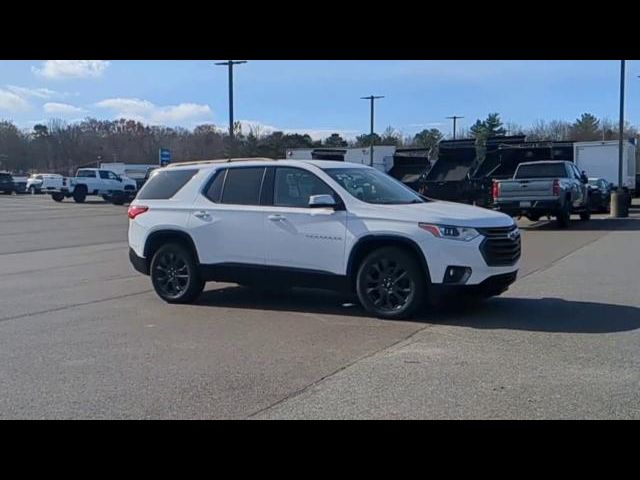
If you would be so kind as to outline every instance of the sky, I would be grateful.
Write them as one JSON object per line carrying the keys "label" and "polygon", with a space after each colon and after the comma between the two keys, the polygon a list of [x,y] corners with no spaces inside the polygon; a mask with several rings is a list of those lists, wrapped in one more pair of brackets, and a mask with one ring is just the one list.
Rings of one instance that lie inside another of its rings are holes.
{"label": "sky", "polygon": [[[500,113],[503,120],[526,127],[538,120],[574,120],[585,112],[618,121],[620,61],[453,61],[318,61],[274,61],[249,59],[248,63],[234,68],[234,101],[235,119],[241,121],[246,131],[249,125],[260,125],[263,132],[278,130],[293,133],[308,133],[316,140],[336,132],[348,138],[370,131],[370,104],[359,97],[371,95],[384,95],[376,104],[376,130],[379,134],[389,125],[405,135],[412,135],[426,128],[437,128],[449,135],[452,129],[448,115],[464,116],[457,124],[464,129],[493,111]],[[228,126],[228,77],[226,67],[214,66],[217,61],[87,60],[47,60],[43,61],[0,61],[0,119],[10,120],[25,130],[54,117],[73,122],[89,117],[102,119],[131,118],[148,124],[190,128],[206,122],[223,128]],[[640,122],[640,61],[627,61],[625,118],[637,127]]]}

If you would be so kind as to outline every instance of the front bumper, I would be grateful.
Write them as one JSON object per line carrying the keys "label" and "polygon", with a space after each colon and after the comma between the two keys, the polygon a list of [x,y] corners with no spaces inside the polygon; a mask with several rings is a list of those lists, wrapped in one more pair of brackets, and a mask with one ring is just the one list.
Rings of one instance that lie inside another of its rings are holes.
{"label": "front bumper", "polygon": [[470,295],[468,296],[496,296],[501,294],[508,290],[509,286],[513,284],[517,278],[518,270],[509,273],[490,276],[480,283],[475,285],[462,285],[436,284],[432,285],[433,293],[439,298],[443,298]]}
{"label": "front bumper", "polygon": [[512,274],[518,271],[520,262],[519,256],[507,265],[501,265],[489,266],[483,254],[483,243],[487,240],[486,236],[482,235],[469,242],[432,238],[421,242],[420,246],[429,269],[429,274],[432,285],[439,285],[444,283],[447,269],[453,266],[470,268],[472,272],[463,286],[469,286],[478,285],[491,277],[499,275]]}

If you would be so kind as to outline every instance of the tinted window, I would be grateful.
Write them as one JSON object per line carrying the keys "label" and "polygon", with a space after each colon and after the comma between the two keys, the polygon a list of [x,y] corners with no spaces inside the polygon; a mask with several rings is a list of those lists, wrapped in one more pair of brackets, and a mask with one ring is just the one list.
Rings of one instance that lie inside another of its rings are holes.
{"label": "tinted window", "polygon": [[308,208],[310,197],[314,195],[331,195],[335,198],[333,190],[321,180],[313,174],[305,170],[294,168],[277,168],[275,176],[274,201],[274,205],[278,206]]}
{"label": "tinted window", "polygon": [[104,171],[100,171],[99,174],[101,179],[109,179],[108,172]]}
{"label": "tinted window", "polygon": [[139,199],[155,200],[170,199],[189,182],[189,180],[195,176],[198,170],[168,170],[154,173],[149,180],[140,191],[137,197]]}
{"label": "tinted window", "polygon": [[82,170],[78,171],[76,176],[79,178],[95,178],[96,176],[95,171],[85,170]]}
{"label": "tinted window", "polygon": [[214,180],[210,185],[205,195],[208,199],[215,203],[219,203],[226,174],[227,170],[226,169],[216,173]]}
{"label": "tinted window", "polygon": [[235,168],[229,169],[227,173],[222,195],[222,203],[226,204],[241,205],[260,205],[260,194],[265,168]]}
{"label": "tinted window", "polygon": [[567,174],[563,163],[552,163],[548,164],[538,164],[522,165],[518,168],[516,178],[520,179],[537,178],[565,178]]}

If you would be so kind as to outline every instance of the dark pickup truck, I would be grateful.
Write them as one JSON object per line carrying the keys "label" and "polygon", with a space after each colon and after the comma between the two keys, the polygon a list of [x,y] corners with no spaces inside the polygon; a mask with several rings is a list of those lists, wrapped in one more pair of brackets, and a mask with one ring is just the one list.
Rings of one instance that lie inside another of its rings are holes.
{"label": "dark pickup truck", "polygon": [[7,172],[0,172],[0,191],[4,194],[11,195],[15,190],[15,184],[13,178],[11,174]]}
{"label": "dark pickup truck", "polygon": [[579,214],[581,220],[585,221],[589,220],[591,215],[589,199],[588,178],[570,161],[542,161],[523,163],[519,165],[512,180],[494,181],[493,188],[494,209],[515,217],[523,216],[537,222],[541,217],[556,217],[559,227],[568,228],[571,214]]}

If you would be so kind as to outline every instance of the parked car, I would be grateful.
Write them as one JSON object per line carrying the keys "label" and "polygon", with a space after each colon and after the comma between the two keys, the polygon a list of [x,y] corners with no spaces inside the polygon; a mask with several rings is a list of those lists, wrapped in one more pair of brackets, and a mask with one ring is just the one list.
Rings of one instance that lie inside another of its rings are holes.
{"label": "parked car", "polygon": [[78,169],[75,177],[71,178],[63,177],[61,186],[51,191],[52,199],[57,202],[61,202],[66,198],[73,198],[76,203],[83,203],[88,195],[101,196],[104,200],[117,205],[121,205],[133,199],[136,196],[137,186],[135,181],[126,177],[119,176],[108,170],[90,168]]}
{"label": "parked car", "polygon": [[63,176],[55,174],[34,174],[29,177],[26,186],[26,191],[31,194],[37,194],[53,192],[62,188],[62,184]]}
{"label": "parked car", "polygon": [[141,190],[128,210],[130,260],[136,270],[149,276],[156,293],[169,304],[194,302],[208,281],[233,282],[248,286],[283,285],[322,288],[355,293],[366,311],[375,316],[388,319],[405,318],[414,314],[427,298],[433,300],[448,294],[471,293],[485,297],[502,294],[516,279],[521,252],[520,231],[511,217],[488,209],[427,199],[376,168],[344,162],[307,160],[261,161],[191,163],[171,166],[158,170]]}
{"label": "parked car", "polygon": [[585,221],[589,220],[591,215],[589,199],[588,179],[584,173],[579,171],[573,162],[566,161],[542,161],[521,163],[518,167],[512,180],[495,181],[493,185],[494,209],[515,217],[524,216],[533,221],[538,221],[542,216],[556,217],[558,225],[562,228],[568,228],[571,214],[579,214],[581,220]]}
{"label": "parked car", "polygon": [[0,192],[6,195],[10,195],[14,193],[15,189],[13,178],[11,174],[7,172],[0,172]]}
{"label": "parked car", "polygon": [[595,212],[606,213],[610,211],[611,195],[613,185],[604,178],[589,178],[589,182],[588,185],[591,210]]}
{"label": "parked car", "polygon": [[28,180],[28,176],[20,174],[15,174],[15,172],[12,176],[13,178],[14,186],[14,190],[17,194],[22,193],[26,193],[26,185]]}

